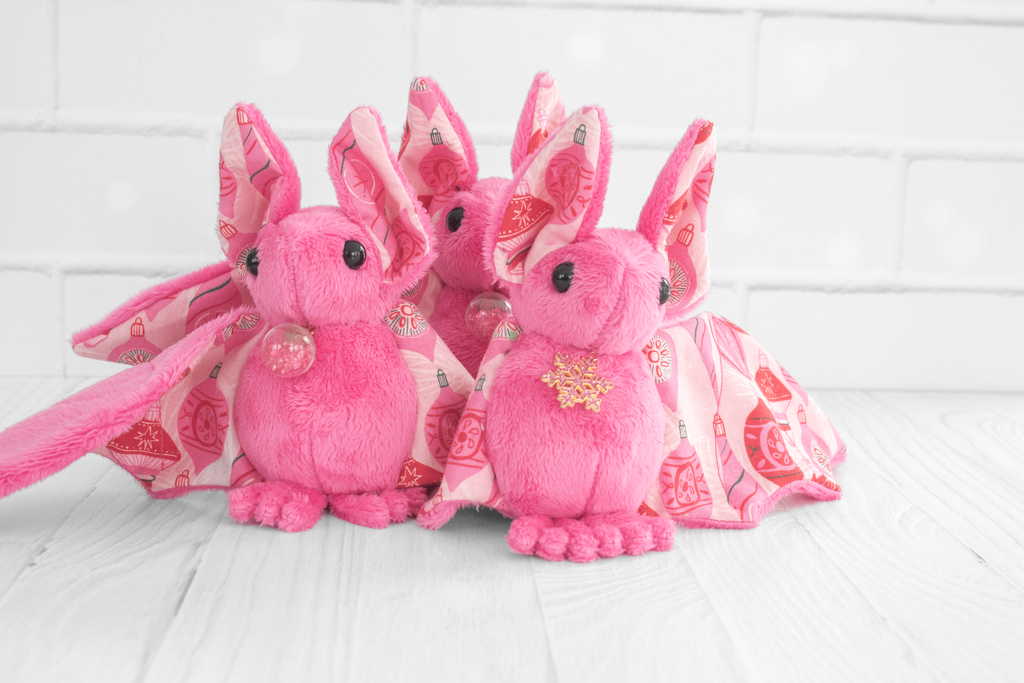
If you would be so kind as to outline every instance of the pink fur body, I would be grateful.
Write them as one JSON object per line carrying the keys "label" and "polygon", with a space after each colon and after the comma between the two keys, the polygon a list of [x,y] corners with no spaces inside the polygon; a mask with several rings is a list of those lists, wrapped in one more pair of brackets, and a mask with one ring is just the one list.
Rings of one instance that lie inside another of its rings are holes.
{"label": "pink fur body", "polygon": [[648,364],[639,351],[597,356],[597,373],[614,385],[601,399],[600,410],[596,412],[579,405],[562,409],[555,390],[540,379],[552,367],[556,351],[577,359],[590,353],[584,349],[556,344],[543,335],[526,333],[520,338],[499,369],[492,388],[486,435],[487,449],[502,491],[515,516],[532,515],[559,518],[637,510],[655,477],[662,458],[664,418]]}
{"label": "pink fur body", "polygon": [[[357,524],[379,528],[407,519],[424,500],[423,490],[397,488],[402,466],[410,454],[417,422],[417,386],[384,318],[405,290],[425,273],[434,254],[428,219],[386,145],[387,137],[376,112],[357,108],[341,128],[329,148],[329,170],[340,205],[298,209],[298,181],[290,162],[279,194],[270,196],[270,220],[260,228],[250,256],[257,255],[256,271],[247,268],[246,284],[268,327],[294,323],[312,332],[317,355],[309,371],[288,379],[271,373],[258,353],[251,354],[242,369],[235,406],[239,440],[250,461],[268,481],[229,493],[230,512],[237,521],[254,521],[293,532],[313,526],[327,506],[337,516]],[[261,119],[264,134],[274,155],[287,158],[287,152]]]}
{"label": "pink fur body", "polygon": [[380,492],[394,488],[411,447],[416,419],[416,388],[410,372],[401,357],[389,329],[382,324],[364,323],[317,328],[314,335],[318,356],[309,371],[293,379],[273,375],[256,353],[248,358],[241,377],[236,408],[241,444],[252,463],[265,477],[322,491],[326,494]]}

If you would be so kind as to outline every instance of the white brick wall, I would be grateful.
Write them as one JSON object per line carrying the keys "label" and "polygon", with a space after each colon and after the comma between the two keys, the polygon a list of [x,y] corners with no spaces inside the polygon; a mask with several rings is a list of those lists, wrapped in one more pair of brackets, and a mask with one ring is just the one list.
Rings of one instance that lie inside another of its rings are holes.
{"label": "white brick wall", "polygon": [[305,204],[331,202],[334,194],[324,172],[326,143],[349,110],[362,103],[377,106],[395,137],[403,120],[408,79],[421,72],[438,78],[478,140],[482,175],[509,175],[508,148],[526,89],[536,70],[552,70],[570,107],[596,102],[606,106],[617,139],[604,225],[630,227],[669,151],[695,115],[714,119],[720,136],[720,155],[710,216],[714,289],[706,306],[743,324],[809,387],[1023,390],[1024,364],[1013,355],[1024,332],[1024,213],[1020,209],[1024,184],[1024,3],[1008,1],[889,0],[816,2],[811,0],[562,0],[555,4],[517,0],[364,2],[306,1],[134,3],[111,0],[0,0],[0,311],[12,330],[0,339],[0,374],[105,375],[113,367],[73,357],[65,343],[73,330],[94,321],[142,287],[215,260],[220,256],[212,228],[217,195],[216,156],[220,118],[236,100],[256,101],[291,148],[303,178]]}

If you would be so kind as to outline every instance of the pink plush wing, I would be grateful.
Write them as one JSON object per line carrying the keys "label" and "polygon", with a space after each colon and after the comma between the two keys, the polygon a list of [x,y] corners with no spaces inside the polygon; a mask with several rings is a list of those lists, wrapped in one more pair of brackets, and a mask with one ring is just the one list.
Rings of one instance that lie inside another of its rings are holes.
{"label": "pink plush wing", "polygon": [[473,379],[458,361],[413,303],[403,300],[389,312],[385,319],[392,332],[402,358],[409,368],[417,387],[417,425],[410,456],[404,464],[398,487],[434,486],[441,481],[445,464],[461,415],[474,386]]}
{"label": "pink plush wing", "polygon": [[73,351],[80,356],[132,365],[147,362],[205,323],[234,309],[253,305],[248,290],[239,287],[233,276],[231,263],[223,261],[194,272],[178,277],[139,293],[98,323],[75,334],[72,338]]}
{"label": "pink plush wing", "polygon": [[713,123],[698,119],[692,123],[664,166],[640,215],[637,228],[669,261],[671,294],[666,305],[665,321],[670,324],[688,317],[710,288],[710,276],[706,229],[706,213],[714,172],[716,153],[716,141]]}
{"label": "pink plush wing", "polygon": [[484,254],[494,254],[490,265],[495,276],[508,283],[521,284],[528,270],[545,255],[558,248],[590,234],[600,218],[607,185],[611,154],[611,135],[603,110],[597,107],[585,107],[576,111],[517,171],[506,193],[497,204],[504,209],[499,229],[488,234],[485,240]]}
{"label": "pink plush wing", "polygon": [[478,170],[475,149],[467,129],[441,89],[431,78],[413,79],[409,93],[408,112],[398,157],[403,172],[408,179],[428,214],[432,217],[459,191],[469,189],[477,179]]}
{"label": "pink plush wing", "polygon": [[132,365],[150,360],[205,322],[238,307],[254,304],[245,284],[249,275],[244,263],[260,229],[270,221],[276,221],[300,208],[300,187],[298,174],[286,149],[270,128],[259,109],[252,105],[238,103],[226,116],[223,124],[219,165],[220,184],[217,227],[218,238],[227,260],[179,277],[139,293],[98,323],[74,335],[72,342],[75,353],[82,356]]}
{"label": "pink plush wing", "polygon": [[845,458],[845,445],[821,410],[756,341],[724,318],[704,313],[678,324],[660,329],[644,349],[667,416],[665,458],[659,475],[640,510],[644,513],[672,518],[686,527],[754,527],[781,498],[799,492],[821,500],[834,500],[842,493],[831,469]]}
{"label": "pink plush wing", "polygon": [[557,130],[564,121],[565,115],[564,104],[554,79],[549,73],[541,72],[535,76],[519,120],[511,152],[511,162],[513,173],[540,147],[550,134]]}
{"label": "pink plush wing", "polygon": [[444,475],[434,496],[425,504],[418,517],[418,522],[426,528],[437,529],[444,525],[460,507],[486,505],[507,514],[485,446],[484,433],[492,380],[521,331],[514,319],[507,319],[496,328],[480,366],[478,377],[464,409],[446,459],[442,462]]}
{"label": "pink plush wing", "polygon": [[202,325],[149,362],[139,364],[94,385],[0,433],[0,497],[56,473],[89,451],[106,456],[134,475],[153,497],[173,497],[197,488],[232,488],[263,480],[242,453],[232,415],[239,374],[250,351],[262,339],[264,326],[254,309],[241,307]]}

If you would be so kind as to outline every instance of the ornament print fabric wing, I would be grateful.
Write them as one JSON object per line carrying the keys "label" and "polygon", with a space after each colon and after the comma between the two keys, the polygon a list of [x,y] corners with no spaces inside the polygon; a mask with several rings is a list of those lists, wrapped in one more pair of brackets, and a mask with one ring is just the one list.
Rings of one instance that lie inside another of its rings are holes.
{"label": "ornament print fabric wing", "polygon": [[417,388],[417,424],[410,455],[403,466],[398,488],[436,485],[441,481],[444,468],[467,399],[473,390],[473,379],[458,361],[413,303],[404,300],[389,312],[385,320],[391,329],[403,360],[409,368]]}
{"label": "ornament print fabric wing", "polygon": [[98,323],[74,335],[72,345],[76,354],[86,357],[130,364],[148,361],[207,321],[240,306],[253,306],[246,284],[250,276],[246,268],[246,260],[258,233],[268,222],[299,208],[300,186],[298,175],[289,154],[255,106],[238,103],[224,118],[219,161],[220,191],[218,210],[217,235],[227,260],[179,277],[141,292]]}
{"label": "ornament print fabric wing", "polygon": [[845,457],[845,445],[822,411],[762,347],[746,333],[723,318],[705,312],[680,324],[660,329],[644,349],[666,413],[665,458],[659,476],[639,511],[650,515],[670,517],[686,527],[755,527],[766,513],[785,496],[800,492],[820,500],[836,500],[842,493],[832,471]]}
{"label": "ornament print fabric wing", "polygon": [[510,318],[501,323],[495,330],[480,367],[478,377],[463,411],[446,460],[440,463],[444,466],[443,479],[433,497],[425,504],[417,518],[418,523],[428,529],[438,529],[448,521],[460,507],[485,505],[508,515],[509,511],[504,504],[486,451],[484,433],[492,380],[521,331],[515,320]]}
{"label": "ornament print fabric wing", "polygon": [[710,276],[706,229],[706,213],[714,172],[716,156],[716,138],[712,122],[699,119],[692,123],[661,171],[653,189],[640,214],[637,229],[657,244],[669,263],[670,295],[666,307],[666,320],[671,322],[683,319],[700,303],[710,287]]}
{"label": "ornament print fabric wing", "polygon": [[238,442],[231,413],[239,376],[246,357],[263,336],[263,326],[254,309],[241,308],[206,323],[150,361],[133,366],[74,395],[0,433],[0,497],[60,471],[87,452],[96,452],[116,462],[139,480],[151,496],[162,498],[178,496],[196,488],[232,488],[263,480],[246,459]]}
{"label": "ornament print fabric wing", "polygon": [[72,338],[73,351],[80,356],[132,365],[149,361],[194,330],[209,321],[241,306],[253,306],[248,290],[238,286],[232,274],[232,265],[226,260],[191,273],[184,275],[141,292],[96,324],[75,334]]}

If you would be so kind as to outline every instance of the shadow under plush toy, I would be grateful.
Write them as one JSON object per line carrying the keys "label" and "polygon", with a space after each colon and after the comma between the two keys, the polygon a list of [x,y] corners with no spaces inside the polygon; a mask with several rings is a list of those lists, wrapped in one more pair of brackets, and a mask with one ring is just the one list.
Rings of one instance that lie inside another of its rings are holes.
{"label": "shadow under plush toy", "polygon": [[325,510],[356,524],[381,528],[414,515],[426,497],[424,485],[435,482],[472,380],[414,307],[399,296],[425,273],[435,253],[426,216],[390,150],[377,113],[368,107],[353,110],[329,146],[329,167],[339,205],[301,209],[299,177],[287,151],[253,105],[237,105],[225,120],[221,149],[219,231],[227,261],[145,291],[75,339],[76,353],[135,365],[0,433],[0,496],[53,474],[90,450],[105,455],[135,475],[154,497],[173,497],[200,488],[229,489],[229,509],[233,518],[296,531],[314,526]]}
{"label": "shadow under plush toy", "polygon": [[603,204],[610,163],[611,137],[602,109],[589,107],[577,111],[518,172],[502,198],[503,216],[485,236],[489,270],[508,287],[515,319],[502,323],[494,333],[450,451],[440,489],[419,514],[420,524],[438,529],[463,505],[488,505],[514,518],[507,539],[514,552],[579,562],[672,547],[675,523],[699,527],[751,527],[784,495],[800,492],[825,501],[841,495],[830,469],[846,455],[844,445],[826,418],[803,390],[751,337],[724,319],[707,313],[688,318],[710,288],[705,215],[713,175],[716,149],[712,123],[696,120],[672,153],[640,215],[637,230],[595,229]]}

